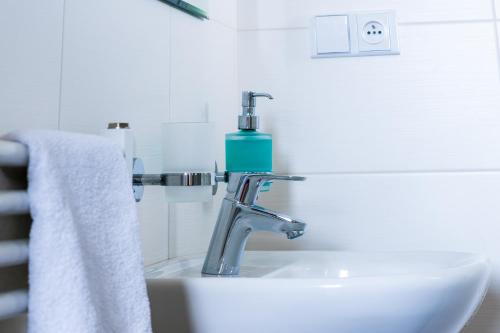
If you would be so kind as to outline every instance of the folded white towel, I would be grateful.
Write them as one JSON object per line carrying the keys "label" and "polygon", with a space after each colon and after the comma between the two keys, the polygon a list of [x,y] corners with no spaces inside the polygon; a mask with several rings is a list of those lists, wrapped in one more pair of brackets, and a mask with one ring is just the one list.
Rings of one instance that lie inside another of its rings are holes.
{"label": "folded white towel", "polygon": [[151,332],[149,303],[147,297],[140,246],[136,209],[126,165],[119,148],[105,139],[97,136],[51,131],[20,131],[8,134],[7,139],[24,143],[29,148],[28,189],[31,213],[33,220],[29,244],[29,300],[28,329],[30,333],[61,332],[134,332]]}

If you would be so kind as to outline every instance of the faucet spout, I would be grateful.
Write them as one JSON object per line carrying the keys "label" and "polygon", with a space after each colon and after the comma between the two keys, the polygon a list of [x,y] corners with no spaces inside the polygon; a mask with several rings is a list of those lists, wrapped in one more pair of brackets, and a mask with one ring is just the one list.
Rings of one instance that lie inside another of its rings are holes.
{"label": "faucet spout", "polygon": [[247,213],[248,225],[253,231],[267,231],[286,234],[288,239],[292,239],[303,236],[306,225],[305,223],[291,218],[283,214],[269,210],[265,208],[256,205],[248,206],[241,205],[243,210]]}
{"label": "faucet spout", "polygon": [[252,231],[264,231],[285,234],[289,240],[303,235],[306,226],[304,222],[293,219],[283,214],[266,209],[255,204],[256,199],[262,185],[268,180],[282,180],[299,181],[305,179],[301,177],[280,176],[267,173],[256,174],[238,173],[229,175],[228,192],[223,201],[205,260],[202,273],[208,275],[239,275],[240,263],[247,240]]}

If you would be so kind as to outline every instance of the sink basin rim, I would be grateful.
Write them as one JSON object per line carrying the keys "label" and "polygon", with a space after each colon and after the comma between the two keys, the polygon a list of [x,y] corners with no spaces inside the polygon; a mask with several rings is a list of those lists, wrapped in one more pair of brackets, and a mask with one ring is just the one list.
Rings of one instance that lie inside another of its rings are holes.
{"label": "sink basin rim", "polygon": [[[372,252],[364,251],[246,251],[245,256],[257,255],[265,263],[257,265],[265,272],[260,275],[248,275],[246,270],[248,266],[244,258],[242,266],[242,275],[226,277],[220,276],[201,276],[201,269],[204,259],[204,254],[197,254],[170,259],[147,267],[145,274],[147,279],[161,278],[166,279],[193,279],[234,278],[239,280],[246,279],[260,279],[309,280],[327,280],[350,281],[370,279],[389,279],[393,277],[397,279],[414,277],[439,278],[468,271],[473,266],[486,266],[489,276],[491,269],[491,262],[486,256],[474,253],[453,251],[376,251]],[[309,256],[322,255],[349,256],[387,256],[387,258],[412,255],[429,257],[442,256],[461,256],[466,259],[454,265],[423,269],[419,271],[393,273],[366,274],[344,277],[335,276],[321,277],[291,277],[279,276],[279,272],[297,264],[301,259],[292,259],[288,264],[280,265],[265,265],[267,257],[271,255],[299,256],[304,254]],[[188,271],[192,274],[182,274]]]}

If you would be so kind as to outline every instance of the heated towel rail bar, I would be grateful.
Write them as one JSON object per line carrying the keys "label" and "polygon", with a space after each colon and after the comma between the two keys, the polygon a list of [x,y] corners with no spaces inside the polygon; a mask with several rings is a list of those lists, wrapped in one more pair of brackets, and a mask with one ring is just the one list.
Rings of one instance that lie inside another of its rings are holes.
{"label": "heated towel rail bar", "polygon": [[[0,223],[13,218],[12,216],[29,214],[29,202],[26,190],[14,189],[0,190]],[[7,270],[12,267],[19,265],[26,264],[28,260],[28,239],[10,239],[0,241],[0,270]],[[3,291],[0,295],[0,320],[11,318],[20,314],[26,312],[28,303],[28,291],[24,289],[17,289],[4,291],[5,286],[1,286]],[[0,140],[0,168],[13,168],[26,167],[28,160],[28,152],[27,147],[19,143],[2,140]],[[0,183],[8,183],[8,180],[2,179]],[[6,176],[2,172],[2,177]]]}
{"label": "heated towel rail bar", "polygon": [[0,140],[0,166],[4,167],[7,166],[19,167],[26,166],[28,161],[28,152],[27,147],[22,144],[15,142]]}

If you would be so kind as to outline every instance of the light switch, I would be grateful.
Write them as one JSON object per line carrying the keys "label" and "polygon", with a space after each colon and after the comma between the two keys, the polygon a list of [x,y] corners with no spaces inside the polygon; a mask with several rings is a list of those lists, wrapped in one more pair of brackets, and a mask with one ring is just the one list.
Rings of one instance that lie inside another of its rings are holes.
{"label": "light switch", "polygon": [[331,16],[319,16],[315,18],[316,32],[316,40],[317,52],[318,54],[339,53],[350,53],[349,27],[348,16],[344,15],[333,15]]}

